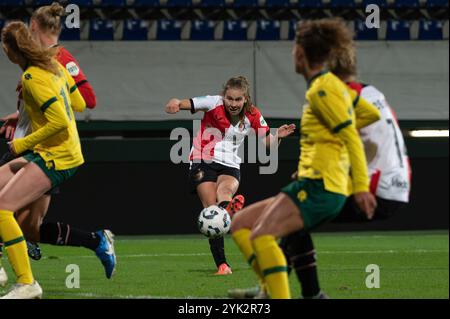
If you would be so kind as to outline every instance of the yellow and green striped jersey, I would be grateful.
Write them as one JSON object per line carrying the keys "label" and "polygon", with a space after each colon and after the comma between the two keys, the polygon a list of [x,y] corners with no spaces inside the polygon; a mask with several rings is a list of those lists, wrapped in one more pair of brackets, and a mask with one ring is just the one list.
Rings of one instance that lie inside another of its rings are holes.
{"label": "yellow and green striped jersey", "polygon": [[46,162],[53,162],[56,170],[63,170],[80,166],[84,162],[75,119],[73,111],[81,112],[85,109],[86,105],[73,79],[64,67],[58,64],[59,74],[57,75],[35,66],[27,67],[22,76],[22,91],[25,108],[31,123],[32,133],[25,137],[13,140],[13,149],[19,154],[29,150],[39,153]]}
{"label": "yellow and green striped jersey", "polygon": [[369,191],[369,181],[365,156],[363,146],[357,131],[355,115],[353,107],[354,97],[347,86],[331,72],[321,72],[309,81],[306,96],[306,104],[303,111],[300,130],[301,134],[300,143],[301,151],[298,172],[299,178],[324,179],[325,190],[349,196],[348,190],[349,174],[352,174],[353,193]]}

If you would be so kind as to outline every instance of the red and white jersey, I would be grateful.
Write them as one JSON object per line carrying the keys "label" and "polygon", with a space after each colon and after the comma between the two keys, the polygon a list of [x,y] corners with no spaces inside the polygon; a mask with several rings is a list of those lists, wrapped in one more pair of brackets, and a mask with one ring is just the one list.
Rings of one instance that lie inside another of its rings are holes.
{"label": "red and white jersey", "polygon": [[[56,60],[67,69],[69,73],[73,78],[82,96],[86,103],[86,106],[91,109],[95,108],[96,104],[96,97],[94,91],[80,67],[78,63],[68,50],[63,47],[60,47],[56,56]],[[22,86],[20,82],[19,83],[16,90],[18,94],[18,100],[17,109],[19,114],[18,121],[14,135],[14,139],[24,137],[31,133],[31,123],[26,112],[25,111],[22,96]]]}
{"label": "red and white jersey", "polygon": [[230,121],[225,108],[222,96],[204,96],[191,99],[191,105],[193,113],[200,110],[205,112],[204,116],[201,122],[200,130],[194,139],[190,155],[190,159],[191,163],[195,161],[212,161],[229,167],[240,168],[241,159],[238,154],[238,149],[244,141],[245,137],[253,131],[261,137],[267,136],[270,132],[269,127],[258,109],[254,106],[251,112],[246,112],[242,121],[234,125]]}
{"label": "red and white jersey", "polygon": [[82,70],[79,65],[77,61],[71,54],[68,50],[61,46],[57,54],[56,58],[60,64],[64,66],[68,71],[73,78],[77,86],[77,87],[86,103],[86,107],[90,109],[95,108],[96,104],[96,98],[95,93]]}
{"label": "red and white jersey", "polygon": [[371,183],[370,188],[372,193],[383,199],[392,200],[403,202],[408,202],[409,198],[411,177],[411,171],[406,146],[397,120],[394,112],[389,105],[383,93],[378,90],[373,86],[369,85],[361,85],[357,83],[351,83],[350,86],[357,89],[362,97],[373,104],[380,110],[381,116],[380,120],[360,130],[360,135],[364,145],[368,166],[368,171],[371,178]]}

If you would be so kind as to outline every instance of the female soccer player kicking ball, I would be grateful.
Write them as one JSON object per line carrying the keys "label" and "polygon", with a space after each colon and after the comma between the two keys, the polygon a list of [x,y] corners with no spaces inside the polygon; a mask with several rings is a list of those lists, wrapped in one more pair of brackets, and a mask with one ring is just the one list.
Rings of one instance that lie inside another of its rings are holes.
{"label": "female soccer player kicking ball", "polygon": [[[181,110],[189,110],[193,113],[200,111],[204,112],[200,130],[194,140],[190,156],[190,178],[193,189],[198,195],[204,208],[216,204],[227,209],[231,215],[243,207],[245,198],[241,195],[233,196],[238,190],[240,179],[240,165],[241,161],[237,151],[247,135],[254,130],[268,148],[274,143],[278,143],[280,139],[292,134],[295,129],[295,124],[281,126],[275,135],[270,134],[269,128],[259,110],[253,104],[250,97],[250,86],[248,81],[245,77],[239,76],[228,80],[221,95],[207,96],[181,100],[174,98],[169,101],[166,106],[166,112],[173,115]],[[224,238],[209,239],[211,251],[218,269],[216,274],[221,275],[232,274],[231,269],[226,260],[224,249]]]}
{"label": "female soccer player kicking ball", "polygon": [[281,190],[275,198],[262,201],[243,209],[232,221],[232,232],[234,240],[261,281],[265,283],[271,298],[290,298],[286,258],[275,240],[303,229],[308,231],[336,217],[342,208],[348,195],[349,166],[352,174],[352,183],[355,200],[361,209],[368,214],[372,214],[376,206],[375,198],[369,191],[369,184],[364,150],[355,125],[355,118],[352,106],[352,99],[345,86],[335,75],[325,70],[327,61],[349,44],[345,24],[337,20],[304,21],[298,25],[295,44],[293,52],[296,72],[303,75],[308,85],[301,123],[301,148],[298,175],[298,179]]}

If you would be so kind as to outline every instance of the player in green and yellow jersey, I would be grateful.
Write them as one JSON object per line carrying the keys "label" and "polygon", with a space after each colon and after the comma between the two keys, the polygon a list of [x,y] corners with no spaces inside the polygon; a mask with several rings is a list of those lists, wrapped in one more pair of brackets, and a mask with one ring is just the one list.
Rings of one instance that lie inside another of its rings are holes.
{"label": "player in green and yellow jersey", "polygon": [[0,236],[4,243],[12,267],[17,277],[17,283],[4,298],[41,298],[42,290],[38,283],[34,280],[29,261],[25,241],[22,232],[14,218],[14,212],[39,198],[50,189],[57,186],[72,176],[84,161],[77,130],[73,110],[82,111],[86,105],[72,78],[64,67],[54,60],[56,50],[42,48],[33,40],[27,26],[21,22],[14,22],[7,25],[2,31],[3,49],[11,62],[18,65],[23,71],[22,80],[25,108],[31,122],[32,133],[22,138],[15,139],[9,144],[13,154],[24,154],[0,168]]}
{"label": "player in green and yellow jersey", "polygon": [[[114,271],[115,259],[113,254],[108,253],[114,250],[113,234],[108,230],[99,230],[95,232],[86,231],[63,222],[52,222],[44,220],[51,200],[52,195],[60,193],[59,187],[54,187],[42,197],[15,212],[15,216],[27,241],[29,256],[35,260],[41,259],[41,252],[38,243],[42,243],[51,245],[83,247],[95,252],[105,268],[105,276],[110,279]],[[64,7],[55,2],[51,5],[41,7],[34,11],[30,21],[29,30],[33,39],[43,48],[54,48],[56,53],[55,59],[64,66],[71,75],[69,89],[72,88],[73,94],[77,93],[71,83],[76,83],[77,87],[85,102],[87,108],[94,108],[96,104],[95,95],[83,72],[79,67],[77,62],[69,52],[58,44],[65,11]],[[0,131],[0,135],[4,130],[7,140],[19,139],[32,133],[32,125],[26,110],[23,95],[22,80],[21,78],[16,90],[18,94],[17,111],[5,117],[5,122]],[[2,243],[0,243],[0,286],[6,286],[8,278],[1,264],[2,248]],[[13,156],[9,150],[0,159],[0,167],[23,154]],[[71,106],[74,111],[82,111],[82,108],[76,109],[80,102],[74,100],[74,96],[71,96]]]}
{"label": "player in green and yellow jersey", "polygon": [[337,216],[344,204],[349,193],[348,186],[350,172],[354,197],[359,207],[369,215],[376,208],[376,202],[369,190],[369,181],[363,147],[356,128],[352,96],[344,83],[331,73],[326,71],[326,65],[329,58],[352,43],[345,26],[340,20],[326,20],[306,21],[298,25],[296,40],[293,52],[296,72],[302,74],[306,79],[308,86],[301,122],[301,135],[300,142],[301,152],[297,180],[282,189],[278,195],[245,208],[235,216],[232,222],[233,238],[261,281],[265,283],[271,298],[290,298],[290,293],[287,274],[287,263],[283,253],[275,240],[303,229],[308,231]]}

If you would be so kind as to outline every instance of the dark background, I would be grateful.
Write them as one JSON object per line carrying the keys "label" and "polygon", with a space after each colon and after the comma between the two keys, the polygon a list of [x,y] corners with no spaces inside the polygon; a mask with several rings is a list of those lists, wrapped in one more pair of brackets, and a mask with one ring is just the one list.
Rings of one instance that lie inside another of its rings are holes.
{"label": "dark background", "polygon": [[[90,230],[109,228],[119,235],[168,234],[185,234],[197,232],[195,220],[202,207],[197,196],[190,193],[188,174],[188,164],[174,164],[170,162],[169,155],[170,149],[175,142],[168,139],[170,132],[156,129],[162,124],[145,126],[145,124],[110,127],[106,132],[102,124],[79,124],[86,164],[81,167],[75,176],[61,186],[61,193],[53,197],[47,220],[66,222],[78,227]],[[387,221],[352,224],[326,224],[317,231],[370,230],[410,230],[449,229],[449,203],[448,138],[426,138],[420,139],[406,138],[413,172],[411,198],[410,204]],[[241,168],[241,184],[239,192],[245,196],[248,204],[278,193],[279,189],[289,182],[291,173],[296,170],[298,155],[298,136],[284,140],[280,147],[278,173],[271,175],[259,175],[259,164],[243,164]],[[0,141],[0,151],[6,151],[5,143]],[[276,121],[272,121],[271,127],[279,126]],[[407,127],[409,123],[402,123],[402,127]],[[181,123],[188,127],[190,123]]]}

